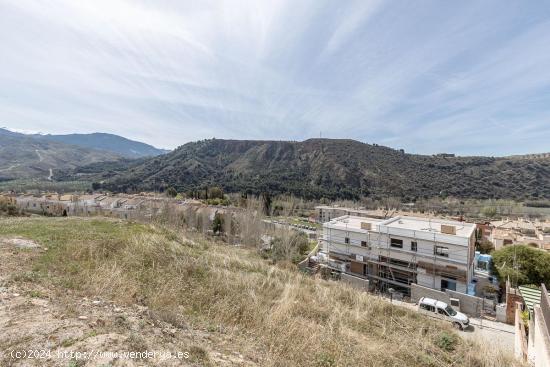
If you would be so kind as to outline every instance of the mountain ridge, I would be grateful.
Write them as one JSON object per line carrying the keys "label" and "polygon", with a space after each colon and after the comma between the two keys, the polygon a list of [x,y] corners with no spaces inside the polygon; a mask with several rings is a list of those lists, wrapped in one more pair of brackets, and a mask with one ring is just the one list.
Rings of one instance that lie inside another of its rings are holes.
{"label": "mountain ridge", "polygon": [[452,196],[467,198],[492,198],[527,199],[550,198],[550,158],[517,158],[472,156],[468,157],[409,154],[403,151],[375,144],[368,144],[350,139],[321,139],[316,138],[303,141],[247,140],[233,140],[213,139],[187,143],[165,155],[141,160],[137,162],[116,163],[107,169],[100,163],[78,169],[67,174],[66,178],[73,178],[76,174],[103,183],[104,188],[116,191],[162,190],[172,185],[179,191],[189,191],[217,184],[227,191],[259,194],[265,192],[276,194],[288,193],[305,198],[356,199],[363,196],[395,196],[410,200],[421,197]]}
{"label": "mountain ridge", "polygon": [[168,150],[160,149],[148,144],[130,139],[114,134],[96,132],[87,134],[77,134],[79,133],[56,135],[49,134],[43,135],[33,135],[37,138],[65,143],[98,150],[108,151],[122,156],[128,158],[137,158],[160,155],[169,152]]}
{"label": "mountain ridge", "polygon": [[53,170],[59,170],[75,168],[80,165],[84,165],[99,162],[119,160],[121,157],[113,153],[104,151],[90,149],[68,144],[40,139],[36,139],[29,135],[11,132],[6,130],[0,129],[0,181],[7,181],[17,179],[39,178],[51,180],[55,174]]}
{"label": "mountain ridge", "polygon": [[165,154],[170,150],[160,149],[149,144],[129,139],[119,135],[99,132],[89,133],[53,134],[34,133],[30,134],[20,132],[12,131],[6,128],[0,128],[0,135],[9,136],[29,137],[42,140],[58,142],[86,148],[110,152],[126,158],[135,158],[150,157]]}

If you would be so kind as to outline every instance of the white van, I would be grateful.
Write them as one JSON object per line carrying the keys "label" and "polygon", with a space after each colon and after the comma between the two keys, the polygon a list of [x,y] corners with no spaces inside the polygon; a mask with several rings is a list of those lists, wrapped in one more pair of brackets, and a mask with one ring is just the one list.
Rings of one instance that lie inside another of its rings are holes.
{"label": "white van", "polygon": [[418,310],[419,312],[428,316],[448,321],[452,323],[455,328],[462,330],[466,329],[469,325],[470,322],[468,317],[464,314],[455,310],[448,304],[431,298],[422,297],[418,303]]}

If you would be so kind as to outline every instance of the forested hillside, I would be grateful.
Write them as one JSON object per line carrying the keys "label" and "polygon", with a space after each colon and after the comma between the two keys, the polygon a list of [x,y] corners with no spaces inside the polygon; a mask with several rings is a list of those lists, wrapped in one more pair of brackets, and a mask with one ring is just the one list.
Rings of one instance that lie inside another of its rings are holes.
{"label": "forested hillside", "polygon": [[185,144],[169,154],[144,160],[92,165],[67,173],[64,178],[80,177],[102,183],[103,188],[119,191],[160,190],[172,186],[181,192],[212,185],[222,186],[226,192],[271,193],[290,193],[307,198],[357,198],[363,196],[396,196],[408,200],[420,197],[451,196],[470,198],[496,198],[529,199],[550,198],[550,158],[542,156],[497,158],[489,157],[450,157],[407,154],[401,151],[351,140],[312,139],[301,142],[279,141],[245,141],[213,139]]}

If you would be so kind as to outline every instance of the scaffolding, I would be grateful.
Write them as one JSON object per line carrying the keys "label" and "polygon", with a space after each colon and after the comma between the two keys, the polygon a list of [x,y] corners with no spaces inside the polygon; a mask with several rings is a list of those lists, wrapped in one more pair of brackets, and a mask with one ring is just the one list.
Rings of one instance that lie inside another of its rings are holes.
{"label": "scaffolding", "polygon": [[[423,268],[423,273],[431,275],[432,289],[440,289],[436,283],[437,276],[467,282],[467,276],[464,271],[449,265],[453,260],[448,259],[443,260],[443,264],[438,264],[438,257],[436,253],[436,248],[443,243],[438,242],[437,235],[433,232],[433,252],[418,254],[419,249],[418,244],[422,238],[417,238],[416,230],[412,230],[412,238],[398,233],[393,233],[387,226],[384,231],[366,230],[360,241],[365,242],[367,246],[361,246],[363,255],[359,255],[353,248],[357,248],[358,244],[352,242],[347,222],[345,222],[344,238],[334,234],[332,228],[328,228],[321,240],[327,242],[326,249],[328,257],[339,262],[340,267],[333,266],[334,270],[348,272],[352,274],[369,280],[372,288],[376,288],[380,291],[385,292],[391,288],[406,295],[410,295],[411,283],[418,283],[419,268]],[[417,244],[415,249],[410,251],[392,247],[392,237],[407,237]],[[344,245],[344,251],[331,251],[332,244]],[[406,256],[395,256],[400,253]],[[427,261],[419,260],[419,256]],[[353,230],[354,234],[361,233]]]}

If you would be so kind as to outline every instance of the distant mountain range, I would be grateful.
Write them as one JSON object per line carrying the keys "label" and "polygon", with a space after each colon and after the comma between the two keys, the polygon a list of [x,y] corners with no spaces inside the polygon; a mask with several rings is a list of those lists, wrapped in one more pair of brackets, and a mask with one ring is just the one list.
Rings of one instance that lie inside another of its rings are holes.
{"label": "distant mountain range", "polygon": [[155,156],[167,152],[143,143],[134,141],[115,135],[99,133],[87,134],[53,135],[25,134],[10,131],[6,129],[0,128],[0,181],[16,179],[37,178],[55,178],[55,171],[69,169],[98,162],[110,162],[126,158],[138,158],[148,156]]}
{"label": "distant mountain range", "polygon": [[246,141],[213,139],[186,144],[165,155],[134,161],[121,161],[106,163],[97,163],[66,172],[60,179],[79,178],[103,183],[104,188],[116,191],[162,190],[172,185],[179,191],[186,191],[213,185],[221,186],[228,192],[245,192],[257,194],[267,192],[274,194],[289,193],[306,198],[341,198],[354,199],[363,196],[394,196],[410,200],[421,197],[450,196],[469,198],[550,199],[550,157],[546,155],[495,158],[491,157],[456,157],[445,155],[416,155],[382,146],[366,144],[352,140],[312,139],[301,142],[279,141]]}
{"label": "distant mountain range", "polygon": [[80,165],[90,164],[96,162],[112,161],[122,158],[119,156],[109,152],[90,149],[42,139],[38,139],[31,136],[12,132],[0,128],[0,181],[4,181],[16,179],[25,179],[32,178],[51,179],[55,177],[54,170],[74,168]]}
{"label": "distant mountain range", "polygon": [[137,158],[158,156],[169,152],[169,150],[160,149],[148,144],[128,139],[124,137],[112,134],[104,133],[74,134],[64,134],[60,135],[46,134],[25,134],[11,131],[5,128],[0,128],[0,135],[15,137],[23,137],[39,139],[73,145],[86,148],[110,152],[122,157],[129,158]]}
{"label": "distant mountain range", "polygon": [[54,141],[92,149],[101,150],[111,152],[126,158],[136,158],[157,156],[169,152],[168,150],[159,149],[148,144],[132,140],[116,135],[104,133],[92,133],[90,134],[45,135],[33,135],[34,137],[50,141]]}

